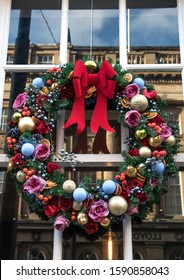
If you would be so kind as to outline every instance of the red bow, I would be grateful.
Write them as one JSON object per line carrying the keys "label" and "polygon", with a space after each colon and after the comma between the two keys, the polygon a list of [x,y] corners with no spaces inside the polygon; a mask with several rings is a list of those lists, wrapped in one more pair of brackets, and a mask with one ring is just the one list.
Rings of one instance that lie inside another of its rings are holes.
{"label": "red bow", "polygon": [[116,84],[116,81],[111,79],[117,74],[109,62],[106,59],[102,64],[99,72],[95,74],[88,74],[85,64],[81,61],[77,61],[75,65],[73,76],[73,83],[75,92],[75,96],[72,111],[70,116],[64,126],[64,129],[77,122],[78,127],[77,130],[77,134],[80,134],[85,128],[85,105],[84,103],[85,95],[90,85],[91,86],[95,86],[97,93],[97,99],[95,107],[92,116],[90,124],[90,128],[93,133],[97,133],[100,126],[105,130],[113,132],[115,131],[109,124],[107,118],[107,98],[113,98],[115,88]]}

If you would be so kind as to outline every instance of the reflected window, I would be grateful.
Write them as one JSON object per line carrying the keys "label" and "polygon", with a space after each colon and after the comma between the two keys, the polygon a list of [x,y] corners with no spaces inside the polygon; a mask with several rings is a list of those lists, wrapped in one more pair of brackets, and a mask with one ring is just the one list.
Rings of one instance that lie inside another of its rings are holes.
{"label": "reflected window", "polygon": [[4,132],[6,132],[7,124],[8,112],[8,108],[3,108],[2,113],[1,119],[0,130]]}
{"label": "reflected window", "polygon": [[54,60],[54,56],[52,55],[38,55],[38,59],[37,57],[38,61],[38,64],[52,64]]}
{"label": "reflected window", "polygon": [[175,177],[177,178],[171,179],[170,180],[170,186],[168,192],[164,195],[163,200],[163,210],[165,215],[181,215],[182,213],[181,196],[181,190],[179,180],[179,176]]}

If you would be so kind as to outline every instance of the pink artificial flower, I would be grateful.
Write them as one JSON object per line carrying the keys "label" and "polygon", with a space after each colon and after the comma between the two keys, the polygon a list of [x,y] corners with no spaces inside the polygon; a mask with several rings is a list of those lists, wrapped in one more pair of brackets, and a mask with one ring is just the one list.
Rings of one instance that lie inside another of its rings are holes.
{"label": "pink artificial flower", "polygon": [[27,93],[25,92],[20,94],[19,94],[14,101],[13,105],[13,109],[19,111],[17,112],[22,112],[23,108],[28,100]]}
{"label": "pink artificial flower", "polygon": [[130,127],[136,127],[140,122],[140,117],[141,117],[140,113],[136,110],[132,110],[128,111],[125,115],[125,119],[124,120],[126,124]]}
{"label": "pink artificial flower", "polygon": [[23,188],[24,192],[26,190],[31,194],[40,194],[38,193],[42,192],[46,185],[46,181],[40,177],[36,176],[37,175],[33,175],[23,184]]}
{"label": "pink artificial flower", "polygon": [[68,227],[69,227],[69,220],[63,216],[62,215],[58,215],[55,220],[54,223],[54,225],[55,229],[59,230],[64,231],[65,228]]}
{"label": "pink artificial flower", "polygon": [[49,157],[50,153],[50,149],[48,145],[44,144],[38,144],[35,149],[34,155],[36,159],[41,160],[39,161],[44,161]]}
{"label": "pink artificial flower", "polygon": [[139,212],[137,205],[136,207],[129,206],[126,213],[129,215],[138,214]]}
{"label": "pink artificial flower", "polygon": [[152,188],[153,188],[159,184],[158,180],[155,178],[151,178],[150,180],[149,178],[149,183],[151,187]]}
{"label": "pink artificial flower", "polygon": [[162,130],[160,134],[161,137],[163,141],[164,140],[170,136],[172,135],[172,131],[171,128],[170,128],[165,124],[161,124],[160,127]]}
{"label": "pink artificial flower", "polygon": [[99,222],[105,217],[109,214],[108,204],[103,200],[101,198],[100,200],[91,205],[91,207],[88,213],[89,217],[95,222]]}
{"label": "pink artificial flower", "polygon": [[128,99],[130,99],[134,96],[140,93],[140,89],[138,85],[134,83],[127,85],[125,89],[125,97]]}

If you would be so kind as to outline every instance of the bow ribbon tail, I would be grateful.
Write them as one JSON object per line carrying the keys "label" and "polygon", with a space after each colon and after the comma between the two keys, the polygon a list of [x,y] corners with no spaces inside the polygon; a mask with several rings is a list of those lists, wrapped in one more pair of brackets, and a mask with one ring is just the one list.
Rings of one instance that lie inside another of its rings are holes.
{"label": "bow ribbon tail", "polygon": [[97,100],[92,116],[90,124],[90,128],[92,132],[96,134],[99,128],[99,127],[103,128],[103,129],[111,132],[115,132],[115,130],[109,125],[107,117],[107,97],[103,94],[102,93],[97,91]]}
{"label": "bow ribbon tail", "polygon": [[75,96],[71,114],[69,118],[63,127],[64,129],[76,123],[78,127],[77,128],[77,134],[78,134],[82,133],[85,128],[85,113],[84,98],[87,88],[87,73],[86,68],[83,62],[81,61],[77,61],[75,65],[73,77],[73,84],[75,92]]}
{"label": "bow ribbon tail", "polygon": [[64,125],[63,128],[65,129],[72,125],[76,123],[78,127],[77,128],[77,134],[80,134],[85,128],[85,118],[84,101],[84,97],[82,96],[78,97],[75,97],[73,105],[71,114],[67,121]]}

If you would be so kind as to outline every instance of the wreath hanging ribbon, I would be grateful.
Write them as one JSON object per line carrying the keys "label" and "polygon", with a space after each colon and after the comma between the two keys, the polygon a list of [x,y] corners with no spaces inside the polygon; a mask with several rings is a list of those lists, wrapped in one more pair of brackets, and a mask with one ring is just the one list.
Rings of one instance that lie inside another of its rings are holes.
{"label": "wreath hanging ribbon", "polygon": [[90,124],[90,128],[93,133],[97,133],[99,127],[104,128],[102,129],[112,132],[116,132],[109,124],[107,118],[107,98],[113,98],[114,93],[116,85],[116,81],[111,79],[117,74],[109,62],[106,59],[102,64],[99,72],[94,74],[88,73],[85,64],[81,61],[77,61],[75,65],[73,77],[73,84],[75,92],[75,96],[71,114],[64,126],[64,130],[65,129],[73,124],[77,123],[78,128],[77,129],[77,134],[80,134],[85,128],[85,106],[84,101],[85,95],[89,86],[95,86],[97,93],[97,99],[95,107],[92,116]]}

